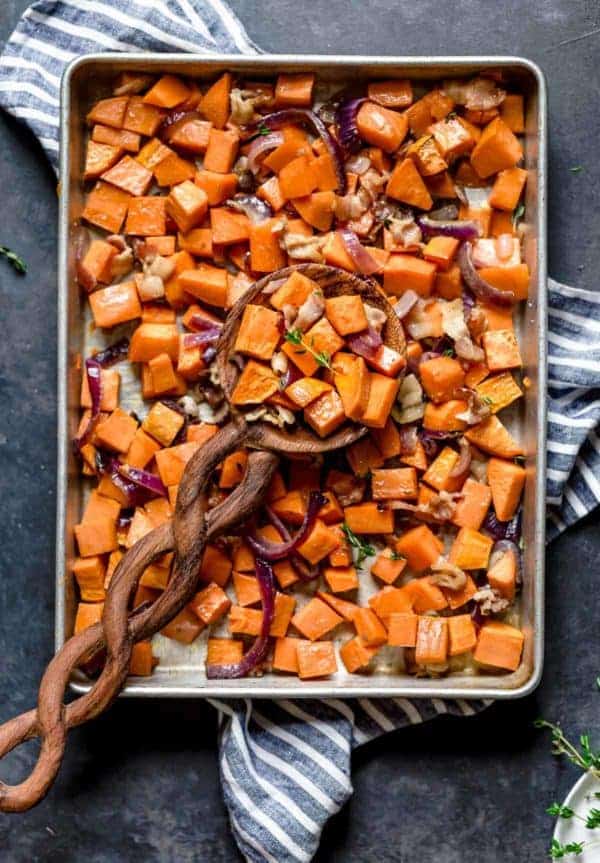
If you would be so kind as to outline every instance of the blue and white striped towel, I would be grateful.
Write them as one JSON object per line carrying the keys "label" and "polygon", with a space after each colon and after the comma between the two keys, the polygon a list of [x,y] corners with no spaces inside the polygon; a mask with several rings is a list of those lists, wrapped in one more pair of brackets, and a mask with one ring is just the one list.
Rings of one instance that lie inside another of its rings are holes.
{"label": "blue and white striped towel", "polygon": [[[339,700],[212,701],[219,712],[220,766],[224,795],[234,836],[245,858],[254,863],[308,863],[316,851],[323,826],[351,795],[350,751],[382,734],[444,714],[472,715],[487,705],[482,701]],[[60,78],[65,64],[77,55],[104,50],[227,52],[250,53],[257,50],[223,0],[39,0],[26,11],[0,57],[0,105],[31,127],[55,168],[58,160],[58,104]],[[549,347],[548,536],[550,540],[600,503],[600,440],[595,431],[600,417],[600,295],[549,281]]]}

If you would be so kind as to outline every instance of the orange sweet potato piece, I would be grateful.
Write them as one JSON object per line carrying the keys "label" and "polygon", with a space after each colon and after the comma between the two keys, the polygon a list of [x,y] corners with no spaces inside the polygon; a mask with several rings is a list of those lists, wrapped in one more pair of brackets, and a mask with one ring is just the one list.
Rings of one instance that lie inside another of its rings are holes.
{"label": "orange sweet potato piece", "polygon": [[324,567],[323,571],[323,575],[332,593],[341,593],[358,588],[358,578],[356,570],[353,565],[342,567]]}
{"label": "orange sweet potato piece", "polygon": [[119,233],[127,212],[130,195],[122,190],[101,181],[98,181],[92,190],[87,196],[82,214],[84,220],[111,233]]}
{"label": "orange sweet potato piece", "polygon": [[98,423],[95,432],[97,440],[102,444],[115,451],[124,453],[128,450],[137,429],[137,421],[131,416],[119,408],[116,408],[108,418]]}
{"label": "orange sweet potato piece", "polygon": [[200,112],[218,129],[222,129],[226,124],[230,114],[230,96],[232,84],[232,73],[226,72],[211,86],[201,99],[198,107]]}
{"label": "orange sweet potato piece", "polygon": [[286,266],[286,256],[279,244],[279,239],[281,232],[280,222],[276,219],[269,219],[257,225],[250,225],[249,230],[250,252],[250,265],[252,270],[259,273],[266,273],[271,272]]}
{"label": "orange sweet potato piece", "polygon": [[514,671],[519,667],[524,641],[524,634],[519,629],[499,621],[492,621],[481,627],[474,655],[475,660],[483,665]]}
{"label": "orange sweet potato piece", "polygon": [[470,527],[462,527],[456,537],[450,551],[449,560],[457,566],[465,570],[486,569],[493,544],[493,540]]}
{"label": "orange sweet potato piece", "polygon": [[415,654],[415,660],[417,664],[422,665],[442,663],[446,660],[448,653],[448,620],[444,618],[427,616],[420,616],[418,620],[417,636]]}
{"label": "orange sweet potato piece", "polygon": [[[105,412],[109,412],[114,410],[118,406],[119,398],[120,376],[119,372],[114,369],[102,369],[100,373],[101,385],[100,411]],[[91,398],[87,378],[87,374],[83,374],[82,381],[80,399],[80,405],[84,408],[91,408]]]}
{"label": "orange sweet potato piece", "polygon": [[196,173],[196,166],[191,162],[185,159],[172,151],[156,165],[153,170],[154,176],[159,186],[166,187],[170,187],[181,183],[187,180],[193,180]]}
{"label": "orange sweet potato piece", "polygon": [[103,602],[89,603],[81,602],[78,604],[74,627],[74,633],[75,635],[101,621],[104,604]]}
{"label": "orange sweet potato piece", "polygon": [[[335,195],[331,190],[320,190],[312,193],[303,198],[295,198],[293,202],[295,208],[301,217],[309,224],[318,230],[324,232],[329,231],[333,220]],[[317,184],[321,183],[317,174]]]}
{"label": "orange sweet potato piece", "polygon": [[492,498],[492,493],[489,486],[476,481],[469,476],[462,487],[462,497],[456,503],[453,523],[460,527],[469,527],[475,530],[479,529],[488,511]]}
{"label": "orange sweet potato piece", "polygon": [[444,172],[448,167],[447,162],[443,159],[437,146],[432,136],[427,134],[420,137],[407,148],[406,155],[414,161],[419,173],[423,177],[427,177]]}
{"label": "orange sweet potato piece", "polygon": [[118,253],[116,247],[106,241],[98,239],[93,239],[83,258],[78,266],[78,279],[84,288],[95,288],[97,282],[108,284],[112,281],[112,262],[114,258]]}
{"label": "orange sweet potato piece", "polygon": [[[177,435],[183,425],[184,419],[178,412],[173,410],[161,402],[157,402],[152,407],[148,414],[142,423],[143,430],[164,446],[168,447]],[[168,485],[174,484],[172,483],[165,483]]]}
{"label": "orange sweet potato piece", "polygon": [[439,236],[431,238],[423,250],[423,255],[424,259],[433,263],[443,270],[447,270],[452,263],[460,245],[460,241],[454,238]]}
{"label": "orange sweet potato piece", "polygon": [[367,646],[359,635],[358,635],[343,644],[340,649],[340,657],[348,672],[354,673],[365,669],[378,651],[378,646]]}
{"label": "orange sweet potato piece", "polygon": [[206,192],[192,181],[187,180],[172,187],[166,199],[166,211],[173,219],[184,234],[202,222],[208,210],[208,198]]}
{"label": "orange sweet potato piece", "polygon": [[371,568],[371,574],[375,576],[387,584],[393,584],[405,569],[407,561],[388,548],[385,548],[379,555]]}
{"label": "orange sweet potato piece", "polygon": [[412,613],[412,598],[407,591],[405,587],[401,588],[396,588],[387,586],[369,598],[369,605],[375,612],[380,619],[387,625],[391,614],[396,613]]}
{"label": "orange sweet potato piece", "polygon": [[285,389],[285,393],[291,400],[296,405],[301,408],[306,407],[326,392],[331,391],[331,385],[322,380],[310,377],[305,377],[299,379],[290,385]]}
{"label": "orange sweet potato piece", "polygon": [[412,255],[404,254],[392,254],[383,268],[384,288],[386,293],[399,296],[408,290],[412,290],[420,296],[426,297],[430,296],[434,286],[437,269],[435,264]]}
{"label": "orange sweet potato piece", "polygon": [[205,628],[205,624],[200,621],[190,608],[186,606],[161,630],[161,634],[166,637],[177,641],[183,644],[191,644]]}
{"label": "orange sweet potato piece", "polygon": [[333,432],[345,421],[346,417],[341,400],[335,389],[325,393],[304,409],[304,419],[317,433],[321,437],[325,437]]}
{"label": "orange sweet potato piece", "polygon": [[163,112],[155,106],[144,103],[143,98],[135,96],[131,96],[128,101],[124,119],[122,124],[124,129],[147,136],[151,137],[155,135],[162,120],[163,116]]}
{"label": "orange sweet potato piece", "polygon": [[262,199],[267,202],[275,213],[282,209],[286,202],[285,198],[282,194],[280,189],[278,177],[273,175],[261,184],[256,191],[257,197]]}
{"label": "orange sweet potato piece", "polygon": [[369,376],[369,394],[366,407],[362,415],[361,420],[365,425],[376,428],[384,428],[395,400],[399,386],[399,380],[390,378],[384,375],[372,373]]}
{"label": "orange sweet potato piece", "polygon": [[423,420],[423,424],[426,429],[442,431],[463,431],[468,425],[462,420],[456,417],[467,410],[467,404],[464,400],[451,399],[439,405],[429,402],[426,406]]}
{"label": "orange sweet potato piece", "polygon": [[282,129],[284,139],[283,143],[274,149],[264,158],[262,163],[264,167],[278,174],[288,163],[301,156],[313,157],[313,150],[304,132],[296,127],[289,126]]}
{"label": "orange sweet potato piece", "polygon": [[411,467],[399,468],[377,469],[373,471],[371,481],[373,500],[411,500],[417,498],[417,476],[415,468]]}
{"label": "orange sweet potato piece", "polygon": [[151,675],[155,666],[160,662],[153,654],[151,641],[142,641],[133,645],[129,669],[129,675],[141,677]]}
{"label": "orange sweet potato piece", "polygon": [[253,357],[257,359],[270,360],[281,337],[280,332],[280,323],[281,317],[280,313],[272,311],[260,305],[248,304],[245,308],[235,342],[235,350],[239,352]]}
{"label": "orange sweet potato piece", "polygon": [[499,290],[512,292],[517,300],[523,300],[527,299],[530,279],[530,274],[528,265],[524,263],[503,267],[498,267],[494,266],[481,268],[479,271],[481,278],[488,282]]}
{"label": "orange sweet potato piece", "polygon": [[330,675],[337,671],[337,663],[333,643],[329,641],[314,643],[306,642],[300,639],[297,648],[298,671],[300,679],[311,679]]}
{"label": "orange sweet potato piece", "polygon": [[338,231],[331,231],[327,236],[325,245],[323,249],[323,253],[326,263],[346,270],[350,272],[356,272],[356,266],[345,246],[341,236]]}
{"label": "orange sweet potato piece", "polygon": [[175,372],[172,361],[167,353],[162,353],[150,360],[148,364],[152,382],[152,387],[155,395],[160,395],[168,393],[177,388],[178,382],[178,378]]}
{"label": "orange sweet potato piece", "polygon": [[201,622],[207,625],[214,623],[226,614],[231,606],[231,602],[221,587],[217,583],[212,582],[205,588],[197,593],[190,602],[188,607],[194,612]]}
{"label": "orange sweet potato piece", "polygon": [[411,105],[413,97],[411,82],[407,79],[392,79],[382,81],[370,82],[367,89],[368,97],[371,101],[390,109],[400,109],[407,108]]}
{"label": "orange sweet potato piece", "polygon": [[358,608],[352,619],[358,635],[366,646],[371,647],[379,647],[387,642],[387,633],[386,629],[372,609],[368,608]]}
{"label": "orange sweet potato piece", "polygon": [[294,159],[283,167],[279,173],[279,184],[282,195],[287,199],[302,198],[310,194],[317,188],[318,182],[318,177],[313,165],[313,160],[305,155],[301,155]]}
{"label": "orange sweet potato piece", "polygon": [[424,390],[432,401],[437,403],[449,401],[453,396],[456,389],[464,385],[465,379],[465,373],[459,361],[450,357],[442,356],[421,362],[419,369],[420,380]]}
{"label": "orange sweet potato piece", "polygon": [[172,360],[178,359],[179,343],[179,333],[175,324],[152,323],[141,323],[132,334],[129,351],[129,361],[134,362],[147,362],[162,353],[166,353]]}
{"label": "orange sweet potato piece", "polygon": [[523,155],[522,147],[514,134],[501,117],[497,117],[484,128],[480,138],[471,153],[471,163],[478,175],[484,178],[505,169],[514,167],[521,159]]}
{"label": "orange sweet potato piece", "polygon": [[475,389],[479,397],[488,404],[492,413],[496,413],[509,405],[522,396],[522,391],[509,371],[487,377],[482,383],[476,385]]}
{"label": "orange sweet potato piece", "polygon": [[367,502],[365,503],[353,505],[345,508],[345,522],[352,531],[357,534],[389,534],[393,532],[394,526],[394,515],[392,510],[385,508],[384,504],[372,502]]}
{"label": "orange sweet potato piece", "polygon": [[396,541],[395,550],[406,559],[410,568],[417,572],[421,572],[431,566],[443,552],[443,544],[426,525],[421,525],[407,531]]}
{"label": "orange sweet potato piece", "polygon": [[130,235],[153,237],[164,234],[166,229],[166,213],[165,198],[158,196],[142,196],[131,199],[128,206],[126,222],[124,232]]}
{"label": "orange sweet potato piece", "polygon": [[325,304],[325,313],[329,321],[340,336],[357,333],[367,329],[368,325],[363,302],[359,295],[343,295],[326,299]]}
{"label": "orange sweet potato piece", "polygon": [[231,574],[232,568],[232,564],[229,558],[222,550],[215,546],[208,544],[205,549],[200,568],[200,580],[207,582],[214,582],[221,588],[225,587]]}
{"label": "orange sweet potato piece", "polygon": [[503,597],[512,602],[515,598],[517,574],[515,555],[509,552],[505,552],[495,560],[488,570],[487,577],[490,586],[494,589]]}
{"label": "orange sweet potato piece", "polygon": [[381,429],[372,429],[371,435],[376,445],[382,456],[386,460],[400,455],[402,448],[400,436],[397,426],[393,420],[388,419],[385,426]]}
{"label": "orange sweet potato piece", "polygon": [[223,203],[235,193],[237,186],[237,177],[234,173],[226,174],[204,170],[197,171],[194,183],[206,194],[208,203],[212,207]]}
{"label": "orange sweet potato piece", "polygon": [[84,558],[100,555],[116,550],[118,546],[116,530],[116,522],[110,516],[84,521],[74,527],[76,538],[80,556]]}
{"label": "orange sweet potato piece", "polygon": [[245,366],[232,394],[231,400],[234,405],[259,404],[278,391],[280,381],[270,367],[250,359]]}
{"label": "orange sweet potato piece", "polygon": [[301,639],[290,637],[280,637],[276,639],[272,665],[273,669],[277,671],[298,674],[297,647]]}
{"label": "orange sweet potato piece", "polygon": [[248,218],[243,213],[239,213],[224,207],[213,207],[210,211],[210,216],[213,244],[222,246],[232,245],[247,241],[249,237],[250,224]]}
{"label": "orange sweet potato piece", "polygon": [[507,94],[500,106],[500,116],[512,132],[517,133],[521,133],[525,132],[524,112],[524,100],[522,95],[518,94]]}
{"label": "orange sweet potato piece", "polygon": [[496,415],[492,415],[475,426],[468,429],[465,433],[467,440],[485,452],[503,458],[511,459],[524,454],[523,449],[514,439]]}
{"label": "orange sweet potato piece", "polygon": [[258,582],[255,575],[238,572],[234,570],[232,575],[234,588],[238,605],[244,607],[258,604],[261,600],[261,594]]}
{"label": "orange sweet potato piece", "polygon": [[298,631],[304,636],[311,641],[315,641],[321,638],[332,630],[342,622],[343,618],[334,611],[329,605],[315,596],[294,615],[291,622]]}
{"label": "orange sweet potato piece", "polygon": [[206,661],[207,665],[236,664],[242,660],[243,654],[243,645],[242,641],[228,638],[209,638],[207,644],[207,652]]}
{"label": "orange sweet potato piece", "polygon": [[412,608],[416,613],[425,613],[431,611],[438,611],[446,608],[449,603],[445,593],[437,585],[433,584],[430,577],[420,577],[412,580],[405,585],[403,589],[411,600]]}
{"label": "orange sweet potato piece", "polygon": [[526,475],[524,468],[511,461],[493,457],[488,461],[488,481],[490,486],[493,503],[497,518],[502,521],[508,521],[513,517],[518,507],[525,481]]}
{"label": "orange sweet potato piece", "polygon": [[486,363],[490,371],[494,371],[521,367],[522,361],[518,344],[515,334],[512,330],[496,330],[494,331],[487,331],[483,334],[482,342],[486,357]]}
{"label": "orange sweet potato piece", "polygon": [[434,281],[434,294],[448,300],[456,299],[462,295],[462,282],[460,268],[456,265],[452,265],[447,271],[437,271]]}
{"label": "orange sweet potato piece", "polygon": [[312,95],[315,79],[315,75],[311,73],[301,73],[299,74],[280,74],[277,79],[275,90],[275,105],[278,108],[297,107],[310,107],[312,100]]}
{"label": "orange sweet potato piece", "polygon": [[453,118],[447,118],[432,125],[430,129],[431,133],[439,151],[444,160],[451,160],[470,151],[477,141],[469,129],[469,125],[459,118],[455,117]]}
{"label": "orange sweet potato piece", "polygon": [[401,647],[416,647],[419,616],[411,612],[397,612],[391,614],[388,619],[388,644],[392,646]]}
{"label": "orange sweet potato piece", "polygon": [[128,155],[124,155],[117,163],[102,174],[102,179],[106,182],[110,183],[123,191],[135,196],[144,195],[152,181],[152,173],[137,160]]}
{"label": "orange sweet potato piece", "polygon": [[384,460],[379,450],[369,438],[365,437],[357,441],[347,448],[346,455],[348,462],[354,473],[358,477],[364,477],[374,469],[382,467]]}
{"label": "orange sweet potato piece", "polygon": [[239,450],[228,455],[224,460],[221,467],[221,472],[219,482],[219,487],[227,489],[233,488],[240,483],[243,478],[246,469],[248,457],[247,452],[243,450]]}
{"label": "orange sweet potato piece", "polygon": [[527,171],[523,169],[514,167],[506,169],[498,173],[488,200],[489,205],[498,209],[512,212],[518,204],[520,198],[527,179]]}
{"label": "orange sweet potato piece", "polygon": [[368,405],[371,382],[371,376],[368,371],[364,359],[356,355],[344,355],[344,363],[339,362],[343,354],[337,353],[333,360],[332,366],[334,370],[334,382],[342,403],[344,412],[348,418],[357,421],[361,419]]}
{"label": "orange sweet potato piece", "polygon": [[356,119],[356,125],[360,136],[368,143],[381,148],[384,152],[392,153],[401,145],[408,131],[408,121],[405,114],[397,113],[370,101],[366,101],[360,106]]}
{"label": "orange sweet potato piece", "polygon": [[433,202],[431,196],[412,159],[407,158],[397,162],[386,187],[386,194],[390,197],[412,206],[427,210],[431,209]]}
{"label": "orange sweet potato piece", "polygon": [[120,129],[123,125],[124,118],[128,103],[128,97],[124,96],[116,97],[99,100],[88,113],[86,119],[89,124],[99,123],[112,128]]}
{"label": "orange sweet potato piece", "polygon": [[185,292],[215,307],[225,308],[228,300],[227,270],[202,263],[194,270],[185,270],[178,276],[178,284]]}
{"label": "orange sweet potato piece", "polygon": [[87,145],[84,172],[84,180],[96,179],[110,169],[119,159],[123,152],[121,147],[108,144],[103,144],[90,140]]}
{"label": "orange sweet potato piece", "polygon": [[305,540],[298,547],[297,551],[310,563],[314,565],[330,554],[338,546],[339,541],[336,535],[325,523],[322,519],[317,518],[311,530]]}
{"label": "orange sweet potato piece", "polygon": [[182,80],[174,75],[166,74],[159,79],[144,96],[143,101],[151,105],[168,109],[172,108],[186,101],[191,94],[190,90]]}
{"label": "orange sweet potato piece", "polygon": [[429,466],[423,477],[423,481],[437,490],[442,491],[454,492],[460,489],[464,481],[464,476],[453,477],[451,474],[458,462],[459,458],[457,451],[446,445],[436,458]]}
{"label": "orange sweet potato piece", "polygon": [[449,650],[448,652],[449,656],[459,655],[471,651],[476,646],[477,640],[477,635],[473,621],[470,615],[457,615],[448,618]]}
{"label": "orange sweet potato piece", "polygon": [[106,573],[106,567],[103,558],[97,554],[86,558],[80,557],[75,560],[71,568],[77,582],[81,599],[84,602],[100,602],[104,600],[105,594],[104,582]]}

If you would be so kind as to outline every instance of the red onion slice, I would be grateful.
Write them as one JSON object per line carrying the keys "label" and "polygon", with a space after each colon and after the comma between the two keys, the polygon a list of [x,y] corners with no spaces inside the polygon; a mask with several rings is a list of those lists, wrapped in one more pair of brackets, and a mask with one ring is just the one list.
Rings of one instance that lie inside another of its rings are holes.
{"label": "red onion slice", "polygon": [[372,361],[376,359],[378,352],[382,348],[383,342],[380,333],[370,326],[367,331],[360,333],[351,335],[347,337],[347,343],[353,352],[366,359]]}
{"label": "red onion slice", "polygon": [[270,562],[275,562],[286,558],[301,545],[314,525],[318,512],[326,502],[326,498],[319,491],[311,491],[307,509],[302,524],[294,537],[285,542],[275,543],[259,538],[249,532],[246,536],[246,541],[259,557]]}
{"label": "red onion slice", "polygon": [[129,351],[129,339],[125,337],[108,346],[94,355],[93,358],[103,368],[109,367],[122,360],[127,359]]}
{"label": "red onion slice", "polygon": [[427,216],[417,216],[416,221],[425,237],[436,236],[442,236],[455,238],[461,240],[469,240],[478,238],[480,235],[480,230],[478,225],[475,221],[465,220],[445,221],[433,219]]}
{"label": "red onion slice", "polygon": [[338,107],[336,111],[335,120],[338,132],[338,136],[340,144],[344,152],[349,155],[358,151],[362,145],[362,140],[358,131],[356,120],[358,111],[360,107],[366,100],[365,98],[357,98],[343,101]]}
{"label": "red onion slice", "polygon": [[356,234],[348,228],[341,227],[336,230],[340,236],[349,255],[360,273],[364,275],[370,275],[382,269],[382,264],[378,263],[362,245]]}
{"label": "red onion slice", "polygon": [[275,130],[290,123],[292,124],[300,122],[306,123],[312,128],[313,132],[321,138],[333,162],[338,182],[338,194],[345,195],[347,186],[346,177],[341,149],[337,141],[332,136],[323,122],[313,111],[301,108],[290,108],[281,110],[261,118],[260,125]]}
{"label": "red onion slice", "polygon": [[129,465],[118,463],[117,469],[120,475],[154,496],[161,497],[168,497],[168,493],[167,489],[162,482],[159,477],[145,470],[133,467]]}
{"label": "red onion slice", "polygon": [[273,132],[267,135],[260,135],[251,142],[247,152],[248,164],[248,168],[253,174],[257,174],[260,168],[258,160],[260,156],[269,151],[274,149],[282,144],[284,140],[282,132]]}
{"label": "red onion slice", "polygon": [[[289,558],[300,580],[306,582],[312,581],[320,575],[318,566],[310,568],[298,553],[292,553]],[[291,536],[286,527],[271,507],[265,506],[266,511],[272,524],[281,536],[282,540],[287,542],[291,540]]]}
{"label": "red onion slice", "polygon": [[210,320],[199,314],[193,314],[190,318],[188,324],[189,328],[199,333],[210,332],[211,334],[215,331],[221,332],[222,326],[222,322]]}
{"label": "red onion slice", "polygon": [[262,613],[261,632],[240,662],[221,665],[206,665],[206,675],[208,679],[234,679],[244,677],[266,658],[270,642],[269,635],[275,612],[275,584],[273,570],[269,563],[259,558],[255,563],[255,571],[261,595]]}
{"label": "red onion slice", "polygon": [[457,257],[462,276],[468,288],[480,299],[501,306],[508,306],[515,302],[516,298],[513,292],[499,290],[481,278],[473,263],[472,256],[472,247],[470,242],[467,241],[462,244]]}
{"label": "red onion slice", "polygon": [[102,450],[97,450],[96,457],[96,466],[98,473],[109,477],[113,483],[122,493],[126,497],[128,507],[134,507],[147,501],[147,494],[133,482],[122,475],[119,470],[122,465],[114,456]]}
{"label": "red onion slice", "polygon": [[88,440],[97,422],[100,415],[100,408],[102,396],[101,365],[95,358],[88,358],[85,362],[85,366],[87,381],[91,399],[91,412],[89,420],[84,430],[74,439],[73,443],[76,453],[79,453]]}
{"label": "red onion slice", "polygon": [[401,320],[409,314],[419,300],[419,296],[414,291],[410,290],[405,291],[400,298],[395,304],[393,308],[398,318]]}

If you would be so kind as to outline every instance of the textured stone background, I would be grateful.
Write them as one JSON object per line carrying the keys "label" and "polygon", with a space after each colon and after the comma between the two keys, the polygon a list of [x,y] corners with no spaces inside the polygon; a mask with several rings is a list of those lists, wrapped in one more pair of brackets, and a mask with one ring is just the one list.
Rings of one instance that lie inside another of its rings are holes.
{"label": "textured stone background", "polygon": [[[472,720],[447,720],[387,737],[359,751],[354,762],[354,799],[327,827],[317,861],[459,863],[471,859],[481,863],[540,863],[553,826],[544,806],[567,791],[577,774],[550,759],[548,739],[531,728],[536,715],[560,719],[573,734],[589,727],[600,739],[599,698],[593,682],[600,671],[596,564],[600,543],[596,514],[555,543],[548,553],[547,654],[544,681],[535,695],[521,702],[499,704]],[[391,54],[521,54],[538,61],[548,76],[550,110],[550,272],[554,277],[588,288],[596,288],[600,217],[597,211],[600,67],[600,11],[594,0],[542,0],[527,5],[515,0],[396,1],[392,0],[274,0],[233,0],[232,4],[258,44],[268,51]],[[55,488],[56,199],[55,182],[38,147],[16,123],[0,115],[0,187],[3,196],[0,241],[16,249],[29,261],[29,277],[20,280],[0,261],[0,488],[2,511],[0,554],[0,721],[34,704],[39,677],[52,652]],[[46,802],[24,817],[0,817],[0,858],[8,863],[71,863],[239,861],[219,793],[213,712],[201,702],[121,701],[102,719],[71,734],[63,771]],[[30,768],[36,747],[32,743],[2,764],[2,777],[13,782]],[[7,38],[27,0],[0,2],[0,40]],[[585,169],[575,176],[568,169],[576,164]]]}

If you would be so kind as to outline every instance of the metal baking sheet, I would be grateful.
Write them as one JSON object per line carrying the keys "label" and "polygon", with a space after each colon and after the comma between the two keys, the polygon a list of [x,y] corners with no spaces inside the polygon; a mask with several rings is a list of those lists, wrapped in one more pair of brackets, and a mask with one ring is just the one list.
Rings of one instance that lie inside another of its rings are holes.
{"label": "metal baking sheet", "polygon": [[[525,165],[529,175],[526,193],[524,257],[531,270],[531,292],[517,323],[526,373],[531,383],[526,400],[510,420],[527,453],[527,478],[524,496],[524,583],[519,605],[520,621],[526,636],[521,668],[510,674],[478,674],[468,670],[442,678],[416,678],[403,672],[398,650],[380,651],[372,674],[348,675],[340,661],[340,671],[330,679],[304,682],[295,677],[273,674],[240,680],[207,682],[204,669],[206,631],[189,647],[155,635],[154,650],[161,660],[152,677],[130,679],[122,694],[133,696],[174,697],[384,697],[515,698],[529,694],[539,682],[542,670],[544,633],[545,422],[546,364],[546,88],[541,70],[527,59],[508,57],[373,57],[260,55],[255,57],[180,55],[106,54],[82,57],[71,63],[63,78],[61,108],[61,186],[59,220],[58,481],[56,587],[56,649],[60,648],[72,631],[76,607],[76,593],[69,567],[75,555],[73,527],[79,520],[85,490],[69,443],[78,425],[80,373],[76,359],[98,342],[99,334],[91,333],[74,274],[70,237],[82,208],[81,174],[87,130],[84,115],[93,101],[108,94],[115,75],[122,71],[173,72],[208,80],[227,70],[253,77],[287,72],[316,71],[319,80],[332,87],[379,78],[407,78],[425,83],[446,77],[470,75],[484,69],[501,69],[526,95]],[[83,692],[91,688],[88,680],[77,672],[71,681],[73,690]],[[340,641],[350,634],[342,631]]]}

